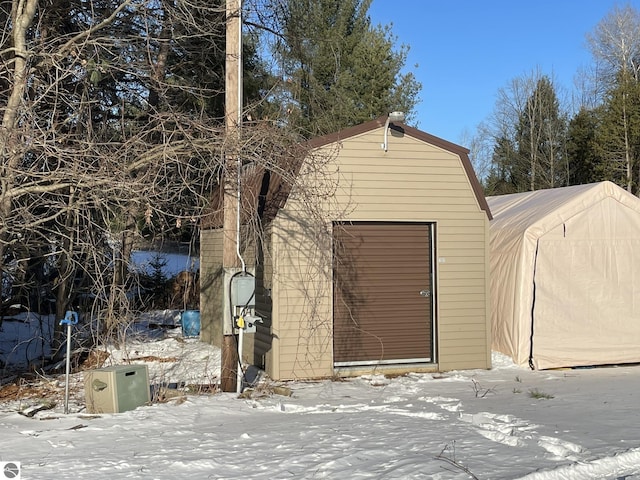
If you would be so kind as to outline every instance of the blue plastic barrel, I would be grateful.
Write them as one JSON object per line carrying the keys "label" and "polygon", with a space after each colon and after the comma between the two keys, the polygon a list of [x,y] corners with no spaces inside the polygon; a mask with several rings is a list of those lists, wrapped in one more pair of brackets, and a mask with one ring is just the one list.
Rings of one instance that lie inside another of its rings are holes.
{"label": "blue plastic barrel", "polygon": [[185,310],[181,315],[181,321],[183,336],[186,337],[195,337],[199,336],[200,332],[200,314],[199,310]]}

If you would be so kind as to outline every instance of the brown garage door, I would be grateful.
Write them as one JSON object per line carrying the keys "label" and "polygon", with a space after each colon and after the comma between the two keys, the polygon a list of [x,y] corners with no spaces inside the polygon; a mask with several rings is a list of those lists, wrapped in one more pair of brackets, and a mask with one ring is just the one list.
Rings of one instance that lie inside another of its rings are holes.
{"label": "brown garage door", "polygon": [[358,365],[383,363],[432,362],[432,335],[431,224],[408,224],[354,223],[356,224],[334,224],[334,364],[339,365]]}

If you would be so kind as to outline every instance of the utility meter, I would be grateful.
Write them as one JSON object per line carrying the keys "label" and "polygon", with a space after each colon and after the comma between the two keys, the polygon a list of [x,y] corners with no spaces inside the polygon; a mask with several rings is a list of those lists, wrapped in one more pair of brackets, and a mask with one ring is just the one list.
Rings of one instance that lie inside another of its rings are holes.
{"label": "utility meter", "polygon": [[253,308],[255,305],[255,276],[247,275],[233,277],[231,285],[231,301],[234,306],[242,308],[243,307]]}
{"label": "utility meter", "polygon": [[261,323],[262,319],[255,315],[255,277],[251,275],[237,275],[232,278],[231,285],[231,300],[234,310],[233,314],[235,322],[234,328],[245,333],[256,333],[256,323]]}

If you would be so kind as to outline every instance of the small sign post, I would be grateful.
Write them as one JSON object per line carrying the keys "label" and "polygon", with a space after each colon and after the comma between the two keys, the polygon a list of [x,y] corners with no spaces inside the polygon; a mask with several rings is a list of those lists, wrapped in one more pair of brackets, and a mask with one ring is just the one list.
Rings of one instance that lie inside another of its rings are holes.
{"label": "small sign post", "polygon": [[73,311],[67,311],[64,318],[60,321],[60,325],[67,325],[67,333],[66,356],[66,371],[65,392],[65,396],[64,413],[68,415],[69,393],[70,362],[71,346],[71,329],[72,325],[76,325],[78,322],[78,316],[77,312]]}

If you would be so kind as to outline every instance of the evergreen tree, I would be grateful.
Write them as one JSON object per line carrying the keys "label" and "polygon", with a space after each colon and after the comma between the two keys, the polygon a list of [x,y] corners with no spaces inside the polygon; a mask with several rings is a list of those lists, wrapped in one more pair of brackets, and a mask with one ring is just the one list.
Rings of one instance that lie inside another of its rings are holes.
{"label": "evergreen tree", "polygon": [[490,196],[514,193],[526,190],[526,183],[522,178],[522,173],[517,166],[515,146],[512,141],[503,136],[496,140],[492,156],[492,166],[488,175],[485,181],[485,193]]}
{"label": "evergreen tree", "polygon": [[519,121],[517,126],[516,135],[517,148],[520,165],[528,164],[527,176],[529,180],[528,190],[533,190],[558,187],[567,185],[568,179],[568,166],[566,158],[565,144],[567,123],[565,115],[561,113],[558,99],[552,81],[546,76],[540,76],[524,107],[519,113]]}
{"label": "evergreen tree", "polygon": [[594,112],[599,120],[595,138],[596,156],[600,161],[594,166],[598,179],[605,179],[613,181],[631,192],[638,192],[639,173],[640,136],[638,132],[640,127],[640,12],[630,5],[614,7],[596,26],[593,32],[587,36],[597,73],[592,80],[597,97],[600,102],[598,108]]}
{"label": "evergreen tree", "polygon": [[599,168],[601,178],[613,181],[631,192],[638,193],[638,172],[634,172],[640,165],[640,85],[628,71],[620,71],[617,84],[607,92],[604,104],[601,109],[601,119],[597,137],[598,152],[603,161]]}
{"label": "evergreen tree", "polygon": [[409,117],[417,101],[420,85],[411,73],[401,74],[408,48],[403,46],[399,51],[394,50],[394,38],[389,27],[372,27],[367,11],[372,0],[287,0],[280,16],[282,39],[275,52],[281,62],[284,90],[282,97],[288,125],[299,128],[307,137],[331,132],[367,121],[394,110],[403,110]]}
{"label": "evergreen tree", "polygon": [[572,119],[569,124],[567,135],[567,153],[569,165],[569,185],[576,185],[596,182],[600,180],[600,171],[601,159],[598,155],[596,141],[596,133],[598,126],[598,111],[588,109],[583,107],[579,111]]}

